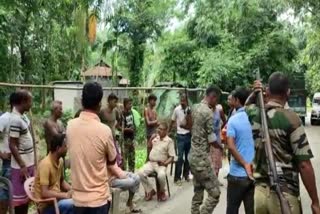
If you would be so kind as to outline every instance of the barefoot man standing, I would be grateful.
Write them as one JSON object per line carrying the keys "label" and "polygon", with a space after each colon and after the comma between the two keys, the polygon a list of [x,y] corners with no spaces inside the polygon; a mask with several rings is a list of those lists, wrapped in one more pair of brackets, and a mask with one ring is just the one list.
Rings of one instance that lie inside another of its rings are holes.
{"label": "barefoot man standing", "polygon": [[[158,124],[157,116],[157,112],[155,111],[156,101],[157,103],[157,98],[155,95],[151,94],[148,98],[148,106],[145,108],[144,113],[146,127],[147,143],[149,143],[151,136],[156,133]],[[147,160],[148,160],[150,152],[152,148],[152,145],[147,144]]]}
{"label": "barefoot man standing", "polygon": [[65,129],[62,122],[60,120],[63,114],[62,102],[60,101],[53,101],[51,107],[51,113],[50,117],[46,120],[44,124],[45,138],[47,146],[47,153],[49,153],[50,149],[50,143],[52,140],[53,136],[64,133],[65,131]]}

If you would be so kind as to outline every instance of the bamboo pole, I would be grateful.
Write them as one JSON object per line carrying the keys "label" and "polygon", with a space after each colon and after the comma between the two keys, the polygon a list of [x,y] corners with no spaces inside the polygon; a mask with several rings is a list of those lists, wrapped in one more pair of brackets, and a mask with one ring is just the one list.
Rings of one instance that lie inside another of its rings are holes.
{"label": "bamboo pole", "polygon": [[[82,87],[70,86],[62,86],[46,85],[42,85],[24,84],[10,83],[0,82],[0,88],[1,86],[8,87],[14,87],[33,88],[37,88],[44,89],[42,88],[51,89],[72,90],[82,90]],[[185,88],[169,87],[103,87],[103,90],[185,90]],[[203,91],[206,89],[204,88],[187,88],[187,91]],[[221,92],[224,94],[228,94],[228,92]]]}
{"label": "bamboo pole", "polygon": [[30,121],[30,128],[31,134],[33,141],[34,156],[35,166],[35,171],[39,170],[38,169],[38,158],[37,143],[36,137],[33,127],[33,115],[31,109],[30,111],[30,115],[29,113],[30,119],[29,117]]}

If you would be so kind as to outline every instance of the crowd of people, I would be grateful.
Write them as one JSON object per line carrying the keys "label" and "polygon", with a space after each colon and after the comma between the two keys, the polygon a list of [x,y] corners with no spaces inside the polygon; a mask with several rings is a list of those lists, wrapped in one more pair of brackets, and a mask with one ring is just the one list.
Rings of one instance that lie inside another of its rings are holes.
{"label": "crowd of people", "polygon": [[[282,213],[279,198],[276,192],[274,184],[270,185],[270,161],[267,157],[265,143],[263,138],[261,117],[260,113],[261,107],[257,104],[256,94],[262,92],[263,88],[260,81],[255,81],[253,93],[244,88],[238,88],[229,95],[229,104],[235,109],[230,111],[230,116],[226,124],[225,136],[227,148],[231,154],[230,169],[228,176],[227,199],[227,214],[239,213],[239,208],[242,202],[245,208],[245,212],[249,214],[254,213],[260,214],[277,213]],[[274,182],[279,182],[280,190],[289,204],[287,213],[302,213],[301,201],[299,187],[299,174],[311,200],[311,207],[312,213],[320,213],[317,191],[314,172],[310,159],[313,157],[304,128],[300,119],[286,104],[290,93],[288,77],[279,72],[275,72],[269,78],[264,100],[266,108],[268,131],[271,139],[277,174],[279,179]],[[206,91],[206,95],[203,101],[195,107],[191,114],[193,122],[191,132],[192,136],[191,143],[191,149],[189,157],[190,168],[193,175],[194,191],[191,214],[211,214],[219,202],[220,192],[216,171],[212,168],[211,147],[220,148],[220,140],[217,132],[211,127],[216,127],[212,114],[216,110],[220,94],[220,90],[214,87],[209,87]],[[204,189],[209,194],[203,205]]]}
{"label": "crowd of people", "polygon": [[[237,88],[228,97],[229,112],[227,118],[220,103],[221,90],[214,86],[207,87],[203,101],[193,106],[189,106],[187,94],[180,94],[180,103],[173,111],[170,123],[159,120],[156,110],[157,97],[153,95],[148,96],[148,104],[144,111],[147,160],[143,167],[135,171],[135,152],[137,128],[135,122],[135,115],[132,108],[133,101],[129,98],[124,98],[122,108],[119,107],[119,98],[114,94],[110,94],[107,99],[108,105],[102,109],[103,90],[100,84],[93,82],[85,83],[82,92],[82,107],[65,128],[60,120],[63,114],[63,102],[53,100],[50,116],[43,125],[48,155],[40,161],[36,169],[35,145],[30,121],[26,114],[32,106],[32,94],[26,90],[18,90],[9,95],[10,111],[0,116],[0,130],[3,135],[3,146],[0,153],[2,161],[2,176],[7,177],[13,185],[13,205],[17,214],[28,214],[29,199],[24,189],[24,181],[34,176],[34,194],[36,198],[44,200],[57,199],[60,214],[93,214],[108,213],[112,199],[111,188],[118,188],[129,192],[126,208],[126,213],[142,213],[140,209],[132,202],[141,182],[145,192],[145,201],[151,201],[155,195],[159,201],[167,201],[166,185],[167,167],[175,162],[174,184],[181,186],[183,179],[188,182],[192,179],[194,187],[194,193],[191,204],[191,214],[211,214],[219,202],[221,183],[218,178],[222,163],[224,150],[228,150],[230,169],[227,178],[227,214],[238,214],[242,202],[247,214],[281,213],[278,196],[269,181],[269,167],[261,131],[260,107],[256,102],[256,93],[262,93],[263,87],[260,81],[255,81],[253,91],[245,88]],[[265,99],[269,133],[271,138],[281,189],[290,205],[291,213],[302,213],[299,188],[299,174],[312,202],[311,208],[313,213],[320,214],[319,203],[314,172],[310,160],[313,156],[302,124],[298,116],[286,106],[290,90],[288,79],[284,74],[277,72],[270,76],[266,90]],[[8,207],[8,191],[5,186],[0,186],[0,212],[5,214]],[[38,207],[41,213],[46,214],[55,213],[55,207],[49,203],[41,203]],[[65,181],[65,168],[70,168],[72,185]],[[147,177],[155,174],[158,185],[154,188]],[[168,136],[175,129],[175,138]],[[68,151],[69,160],[64,160]],[[204,202],[204,191],[208,193]]]}

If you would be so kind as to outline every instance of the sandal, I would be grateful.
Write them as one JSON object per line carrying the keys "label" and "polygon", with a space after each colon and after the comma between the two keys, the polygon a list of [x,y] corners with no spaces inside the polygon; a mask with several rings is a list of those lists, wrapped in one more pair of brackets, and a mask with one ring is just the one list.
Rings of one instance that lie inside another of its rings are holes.
{"label": "sandal", "polygon": [[133,208],[131,211],[131,213],[141,213],[143,211],[141,209],[137,209]]}
{"label": "sandal", "polygon": [[146,201],[148,201],[152,200],[153,196],[157,194],[156,193],[155,190],[150,191],[152,192],[146,193],[145,198]]}
{"label": "sandal", "polygon": [[168,198],[165,193],[166,192],[160,192],[159,195],[159,199],[157,199],[161,202],[163,202],[167,200]]}

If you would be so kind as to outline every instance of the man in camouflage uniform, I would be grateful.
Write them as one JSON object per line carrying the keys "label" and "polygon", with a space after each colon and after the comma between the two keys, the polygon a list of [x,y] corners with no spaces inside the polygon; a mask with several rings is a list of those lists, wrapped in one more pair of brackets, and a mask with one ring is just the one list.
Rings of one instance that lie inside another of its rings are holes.
{"label": "man in camouflage uniform", "polygon": [[[192,130],[191,151],[189,157],[190,168],[193,175],[194,193],[192,200],[191,214],[211,214],[218,203],[220,195],[219,182],[214,172],[209,158],[210,144],[216,143],[218,137],[214,134],[213,125],[213,114],[210,108],[214,106],[221,92],[217,87],[209,87],[206,91],[206,96],[202,102],[195,107],[192,113],[192,119],[193,121]],[[204,190],[207,190],[208,196],[200,212],[200,206],[202,205],[204,196]]]}
{"label": "man in camouflage uniform", "polygon": [[[320,213],[318,196],[316,187],[314,171],[310,159],[313,157],[304,128],[300,119],[293,111],[284,108],[286,102],[290,91],[289,88],[288,78],[279,72],[271,74],[269,79],[267,91],[268,101],[266,105],[267,116],[269,132],[278,175],[282,192],[289,202],[291,209],[291,213],[296,214],[302,213],[301,208],[299,185],[299,173],[312,201],[311,206],[313,213]],[[268,168],[266,153],[264,145],[261,139],[261,130],[260,109],[254,105],[248,105],[255,102],[255,94],[254,92],[247,102],[247,112],[252,125],[256,151],[254,163],[254,176],[256,181],[255,196],[255,213],[262,214],[274,214],[281,213],[280,203],[275,191],[271,188],[269,183]],[[255,85],[256,90],[261,88],[261,83],[256,80]]]}

